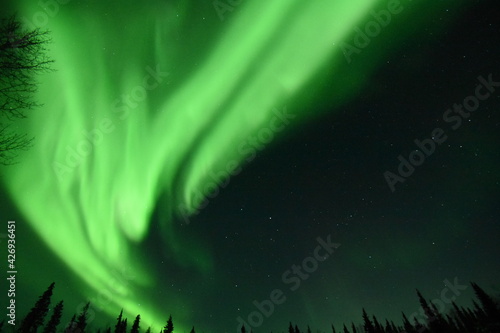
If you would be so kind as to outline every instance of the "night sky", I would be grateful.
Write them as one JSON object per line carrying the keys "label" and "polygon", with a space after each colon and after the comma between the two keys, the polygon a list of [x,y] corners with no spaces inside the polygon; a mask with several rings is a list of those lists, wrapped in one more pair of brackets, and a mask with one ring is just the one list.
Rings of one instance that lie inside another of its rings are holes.
{"label": "night sky", "polygon": [[[75,0],[61,9],[48,27],[54,34],[55,77],[41,80],[40,102],[61,108],[52,115],[38,116],[25,128],[35,136],[35,147],[21,155],[18,164],[0,168],[3,186],[0,194],[2,223],[16,219],[18,276],[16,301],[21,318],[53,280],[56,284],[53,303],[65,299],[64,324],[89,299],[94,305],[91,325],[112,325],[122,306],[130,320],[139,313],[158,330],[171,313],[177,332],[188,332],[193,324],[198,332],[236,332],[241,317],[256,332],[285,332],[290,321],[300,327],[329,333],[331,323],[339,330],[343,323],[361,323],[361,308],[381,319],[401,320],[401,310],[408,315],[419,310],[415,287],[428,299],[440,299],[447,281],[469,286],[456,297],[457,304],[469,305],[473,294],[468,282],[474,281],[495,297],[500,295],[499,275],[500,122],[499,11],[495,1],[452,1],[419,7],[406,0],[400,3],[410,8],[397,15],[359,53],[343,54],[341,45],[352,44],[356,27],[362,28],[372,19],[368,10],[387,8],[388,1],[378,1],[351,24],[341,40],[333,40],[324,60],[298,83],[279,66],[254,81],[289,37],[284,26],[273,27],[274,35],[246,66],[245,80],[226,90],[217,84],[231,80],[231,73],[222,76],[224,66],[233,67],[231,46],[203,82],[196,83],[198,73],[204,73],[204,59],[216,53],[217,38],[230,34],[246,11],[246,1],[219,16],[211,1],[201,5],[180,1],[157,1],[153,4],[100,4]],[[159,88],[148,93],[148,98],[121,123],[122,108],[110,117],[115,127],[82,163],[67,172],[70,182],[54,174],[54,163],[76,139],[69,137],[99,126],[116,99],[136,85],[157,60],[170,73]],[[196,197],[230,161],[237,161],[239,173],[221,181],[217,192],[200,203]],[[401,159],[408,160],[412,152],[418,166],[402,181],[388,185],[387,172],[398,178]],[[473,101],[479,90],[482,97],[474,112],[453,113],[454,104]],[[279,112],[291,115],[269,140],[262,140]],[[221,108],[197,128],[212,106],[207,103],[216,94],[227,96],[225,102],[213,101],[214,109]],[[312,25],[314,20],[295,7],[289,13],[291,22],[303,20]],[[268,317],[255,306],[273,298],[279,300]],[[142,17],[155,12],[155,6],[169,12],[164,21]],[[249,82],[264,84],[279,76],[275,95],[273,85],[253,89]],[[242,37],[260,27],[243,20]],[[295,40],[297,54],[307,53],[307,41]],[[252,105],[238,109],[238,96],[247,96]],[[39,8],[15,8],[23,13],[35,13]],[[235,50],[244,37],[229,39]],[[195,94],[181,90],[193,82]],[[131,25],[116,25],[127,15]],[[2,263],[7,245],[1,239]],[[295,53],[279,59],[293,62]],[[132,29],[142,25],[150,27],[141,32]],[[415,150],[432,149],[427,156]],[[258,108],[269,100],[265,113]],[[414,140],[428,144],[420,149]]]}

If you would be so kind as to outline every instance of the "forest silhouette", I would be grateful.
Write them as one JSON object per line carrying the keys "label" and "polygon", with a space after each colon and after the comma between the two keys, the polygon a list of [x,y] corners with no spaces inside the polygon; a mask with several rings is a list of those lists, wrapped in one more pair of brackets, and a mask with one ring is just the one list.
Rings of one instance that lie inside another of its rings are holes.
{"label": "forest silhouette", "polygon": [[[357,325],[353,322],[344,325],[340,329],[331,324],[331,333],[463,333],[500,333],[500,304],[475,283],[471,282],[477,301],[473,300],[472,307],[459,306],[453,301],[449,310],[446,314],[437,309],[435,302],[426,300],[417,289],[417,294],[420,306],[418,313],[425,319],[425,323],[421,322],[413,315],[408,316],[402,311],[402,322],[398,325],[392,320],[381,321],[374,315],[370,315],[362,308],[361,320]],[[141,318],[139,313],[135,318],[129,328],[127,319],[123,315],[123,308],[120,312],[113,327],[93,327],[89,319],[90,302],[86,303],[81,312],[73,314],[70,321],[65,324],[61,323],[63,311],[63,300],[59,301],[55,306],[51,307],[51,299],[55,285],[54,281],[39,298],[23,320],[8,321],[4,320],[0,323],[0,332],[45,333],[83,333],[87,332],[108,333],[138,333],[142,332],[151,333],[153,328],[141,329]],[[308,325],[303,331],[289,321],[288,330],[284,328],[282,332],[293,333],[311,333],[311,329]],[[159,333],[174,333],[174,327],[171,314]],[[241,333],[254,333],[252,328],[241,326]],[[194,325],[189,333],[196,333]]]}

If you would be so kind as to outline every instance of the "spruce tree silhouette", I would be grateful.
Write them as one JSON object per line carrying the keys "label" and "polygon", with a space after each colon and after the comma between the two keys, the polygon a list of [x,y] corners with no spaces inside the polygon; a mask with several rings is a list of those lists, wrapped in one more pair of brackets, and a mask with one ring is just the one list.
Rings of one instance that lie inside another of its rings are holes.
{"label": "spruce tree silhouette", "polygon": [[410,323],[408,319],[404,313],[403,311],[402,313],[403,321],[403,325],[405,332],[410,333],[414,333],[414,328],[412,324]]}
{"label": "spruce tree silhouette", "polygon": [[416,318],[415,316],[414,319],[414,331],[418,333],[427,332],[427,331],[426,327],[419,322]]}
{"label": "spruce tree silhouette", "polygon": [[454,301],[452,303],[453,310],[452,311],[452,316],[453,316],[459,331],[463,331],[468,330],[466,318],[464,314]]}
{"label": "spruce tree silhouette", "polygon": [[447,329],[447,324],[435,305],[431,301],[431,305],[426,301],[418,289],[416,291],[419,299],[419,303],[420,303],[424,311],[426,318],[427,327],[428,327],[430,331],[435,332],[441,332],[445,333]]}
{"label": "spruce tree silhouette", "polygon": [[67,326],[66,327],[64,332],[67,333],[73,333],[75,331],[76,327],[76,314],[74,314],[71,319]]}
{"label": "spruce tree silhouette", "polygon": [[403,330],[400,326],[396,326],[394,322],[391,320],[391,324],[393,328],[393,329],[395,332],[399,332]]}
{"label": "spruce tree silhouette", "polygon": [[[444,316],[438,309],[434,301],[429,302],[424,299],[421,293],[417,290],[418,299],[421,306],[420,312],[426,315],[426,324],[421,324],[415,315],[419,312],[414,312],[410,318],[412,323],[402,311],[402,326],[396,326],[392,320],[379,321],[375,315],[370,318],[364,308],[362,310],[363,328],[356,327],[355,323],[351,322],[351,333],[361,332],[368,333],[500,333],[500,319],[498,315],[500,309],[491,296],[489,295],[475,283],[471,283],[479,302],[473,301],[473,307],[458,306],[455,302],[451,303],[451,311]],[[21,328],[16,332],[36,332],[43,324],[44,318],[47,314],[53,289],[56,284],[52,283],[39,299],[26,317],[21,323]],[[77,318],[75,314],[63,331],[67,333],[82,333],[88,330],[87,323],[90,303],[87,303]],[[50,319],[42,333],[56,333],[62,314],[63,304],[61,300],[54,308]],[[115,333],[127,333],[127,318],[123,318],[123,308],[119,314],[115,328]],[[173,333],[174,327],[171,314],[165,326],[161,329],[159,333]],[[131,329],[131,333],[140,333],[140,315],[137,315]],[[298,326],[289,322],[288,333],[300,333]],[[343,333],[350,333],[349,329],[343,323]],[[240,333],[247,333],[246,327],[242,324]],[[305,333],[312,333],[312,328],[308,325]],[[112,329],[108,326],[104,332],[111,333]],[[331,323],[332,333],[336,333],[335,327]],[[196,333],[193,325],[190,333]],[[151,326],[145,332],[151,333]],[[102,328],[97,328],[97,332],[102,332]],[[4,324],[0,322],[0,331]]]}
{"label": "spruce tree silhouette", "polygon": [[89,308],[90,306],[90,302],[88,302],[84,307],[82,310],[82,311],[78,316],[76,322],[76,328],[77,332],[82,333],[80,332],[85,332],[85,329],[87,325],[88,313]]}
{"label": "spruce tree silhouette", "polygon": [[122,325],[122,321],[123,309],[121,309],[121,311],[117,319],[117,324],[116,322],[114,333],[122,333],[121,330]]}
{"label": "spruce tree silhouette", "polygon": [[444,332],[448,329],[448,324],[446,320],[437,308],[437,307],[434,302],[430,302],[430,305],[434,315],[432,322],[432,327],[436,330],[440,330]]}
{"label": "spruce tree silhouette", "polygon": [[473,308],[472,312],[474,316],[474,317],[483,322],[487,321],[487,316],[485,311],[481,307],[474,299],[473,302]]}
{"label": "spruce tree silhouette", "polygon": [[135,319],[131,329],[131,333],[139,333],[140,321],[140,315],[137,315]]}
{"label": "spruce tree silhouette", "polygon": [[166,325],[165,326],[163,330],[163,333],[172,333],[174,329],[172,318],[172,316],[170,315]]}
{"label": "spruce tree silhouette", "polygon": [[481,304],[482,308],[478,308],[484,311],[486,321],[489,323],[500,322],[500,311],[497,304],[494,302],[493,298],[489,296],[486,292],[474,282],[470,282],[476,296]]}
{"label": "spruce tree silhouette", "polygon": [[387,318],[385,321],[385,329],[384,327],[383,331],[388,333],[392,333],[392,328]]}
{"label": "spruce tree silhouette", "polygon": [[450,310],[446,311],[449,313],[440,316],[443,318],[442,324],[442,327],[444,327],[447,333],[448,332],[457,332],[459,328],[458,327],[458,322],[453,319],[451,315],[451,311],[454,311],[450,309]]}
{"label": "spruce tree silhouette", "polygon": [[127,318],[123,319],[125,320],[122,320],[120,328],[120,332],[125,333],[126,333],[127,329]]}
{"label": "spruce tree silhouette", "polygon": [[55,283],[53,281],[48,288],[39,298],[34,307],[30,311],[22,322],[20,327],[19,332],[26,333],[36,332],[38,327],[42,326],[46,315],[48,311]]}
{"label": "spruce tree silhouette", "polygon": [[63,308],[63,301],[61,300],[55,307],[53,310],[52,316],[46,325],[44,329],[43,333],[55,333],[58,325],[59,325],[61,319]]}
{"label": "spruce tree silhouette", "polygon": [[376,333],[381,333],[381,332],[383,333],[383,329],[381,324],[378,321],[375,315],[372,316],[373,320],[374,328]]}
{"label": "spruce tree silhouette", "polygon": [[373,325],[364,308],[362,310],[362,316],[364,324],[364,329],[366,333],[375,333],[375,329]]}

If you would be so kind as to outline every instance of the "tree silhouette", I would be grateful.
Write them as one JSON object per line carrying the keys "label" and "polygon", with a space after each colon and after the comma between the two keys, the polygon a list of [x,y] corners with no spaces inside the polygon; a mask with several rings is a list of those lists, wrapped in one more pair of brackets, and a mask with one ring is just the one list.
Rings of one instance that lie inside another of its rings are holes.
{"label": "tree silhouette", "polygon": [[500,318],[500,312],[497,306],[492,297],[491,297],[481,288],[475,283],[471,282],[472,287],[476,296],[482,305],[482,309],[477,306],[480,310],[484,311],[485,316],[487,321],[492,322],[496,320],[497,322]]}
{"label": "tree silhouette", "polygon": [[87,319],[88,311],[90,304],[90,302],[88,302],[84,307],[82,310],[82,311],[78,316],[76,322],[76,327],[79,333],[80,332],[84,332],[87,325]]}
{"label": "tree silhouette", "polygon": [[121,332],[126,333],[127,327],[127,318],[123,319],[125,320],[122,320],[121,324],[120,329]]}
{"label": "tree silhouette", "polygon": [[53,311],[53,313],[49,321],[46,325],[44,329],[43,333],[55,333],[56,329],[60,322],[62,314],[63,306],[63,301],[60,301],[55,307]]}
{"label": "tree silhouette", "polygon": [[71,319],[69,323],[66,327],[64,332],[66,333],[70,333],[74,332],[74,331],[76,327],[76,314],[74,314]]}
{"label": "tree silhouette", "polygon": [[421,323],[420,325],[420,323],[416,318],[415,316],[414,319],[414,331],[420,333],[426,331],[425,325],[424,327]]}
{"label": "tree silhouette", "polygon": [[121,332],[122,318],[123,313],[123,309],[122,309],[117,319],[117,323],[116,323],[114,332],[116,333],[120,333]]}
{"label": "tree silhouette", "polygon": [[418,289],[416,291],[421,305],[427,318],[426,322],[431,331],[440,332],[444,332],[447,325],[443,317],[439,312],[437,308],[434,303],[430,303],[431,305],[426,301]]}
{"label": "tree silhouette", "polygon": [[385,323],[385,329],[381,330],[384,332],[384,331],[390,333],[394,332],[393,331],[392,327],[388,320],[386,318]]}
{"label": "tree silhouette", "polygon": [[[451,310],[445,316],[439,311],[434,300],[430,302],[426,301],[417,289],[417,294],[422,310],[426,315],[427,319],[425,324],[420,323],[415,316],[411,315],[412,323],[402,311],[402,325],[396,326],[393,321],[385,319],[385,323],[374,315],[370,318],[364,308],[362,310],[363,328],[354,322],[350,324],[351,332],[344,323],[342,333],[372,332],[377,333],[500,333],[500,318],[497,316],[499,309],[493,298],[476,284],[472,283],[473,287],[479,302],[473,301],[473,306],[467,308],[463,306],[459,307],[455,302],[451,303]],[[53,282],[38,300],[25,319],[21,323],[21,328],[16,332],[36,332],[47,313],[54,284]],[[75,314],[63,332],[68,333],[83,333],[87,328],[87,316],[91,303],[87,303],[77,318]],[[43,333],[54,333],[61,318],[64,303],[60,301],[53,309],[51,318],[45,327]],[[127,327],[127,318],[123,318],[123,308],[119,314],[115,328],[115,332],[126,333]],[[160,329],[160,333],[173,333],[174,327],[171,314],[164,328]],[[131,329],[131,333],[139,333],[140,315],[137,315]],[[298,326],[289,322],[288,333],[300,333]],[[104,331],[102,327],[94,329],[98,332],[111,333],[112,329],[108,326]],[[240,333],[247,333],[247,329],[242,324]],[[308,325],[305,333],[312,333],[312,328]],[[193,325],[190,333],[196,333]],[[331,324],[332,333],[337,332]],[[150,326],[145,333],[151,333]],[[0,331],[4,323],[0,322]]]}
{"label": "tree silhouette", "polygon": [[414,332],[414,328],[413,326],[408,319],[404,313],[403,311],[402,313],[403,321],[403,325],[405,332],[412,333]]}
{"label": "tree silhouette", "polygon": [[36,332],[38,327],[42,326],[44,320],[49,308],[51,298],[55,284],[53,281],[48,288],[39,298],[35,305],[26,316],[21,325],[19,331],[23,333]]}
{"label": "tree silhouette", "polygon": [[373,325],[364,308],[362,310],[362,316],[364,323],[364,329],[366,333],[375,333],[375,329]]}
{"label": "tree silhouette", "polygon": [[170,315],[166,325],[165,326],[163,330],[163,333],[172,333],[174,329],[173,323],[172,320],[172,316]]}
{"label": "tree silhouette", "polygon": [[25,112],[41,105],[35,101],[33,96],[37,89],[36,75],[42,72],[50,71],[52,62],[47,55],[47,45],[50,41],[49,32],[38,29],[30,30],[25,30],[15,16],[0,20],[0,164],[12,164],[18,150],[28,149],[33,141],[18,130],[14,119],[27,117]]}
{"label": "tree silhouette", "polygon": [[[379,333],[384,331],[383,330],[382,325],[380,324],[374,314],[373,317],[373,324],[375,329],[375,332]],[[354,331],[353,333],[355,333]]]}
{"label": "tree silhouette", "polygon": [[140,321],[140,315],[137,315],[135,319],[131,329],[131,333],[139,333]]}

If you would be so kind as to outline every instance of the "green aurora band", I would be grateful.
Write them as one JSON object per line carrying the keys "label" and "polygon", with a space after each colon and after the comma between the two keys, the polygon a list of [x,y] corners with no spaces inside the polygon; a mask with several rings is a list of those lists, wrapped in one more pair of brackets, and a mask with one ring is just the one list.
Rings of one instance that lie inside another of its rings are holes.
{"label": "green aurora band", "polygon": [[[244,166],[250,155],[241,148],[250,136],[256,136],[271,141],[269,128],[290,130],[318,114],[312,114],[320,105],[317,91],[329,77],[328,100],[338,106],[359,91],[369,75],[388,51],[372,44],[352,56],[354,63],[348,64],[338,42],[352,42],[354,26],[362,27],[373,18],[369,11],[386,9],[390,1],[360,0],[338,1],[308,0],[253,1],[242,2],[225,13],[222,21],[211,2],[195,5],[188,1],[157,1],[145,5],[130,1],[68,1],[64,4],[49,1],[44,8],[31,0],[19,5],[20,16],[52,32],[51,56],[55,59],[55,72],[44,74],[36,98],[45,105],[29,116],[25,130],[36,137],[35,147],[22,155],[19,165],[9,169],[5,182],[9,193],[32,227],[48,246],[82,281],[82,288],[89,296],[105,289],[112,296],[103,310],[113,317],[121,307],[130,317],[140,313],[143,322],[159,327],[165,324],[165,315],[147,295],[157,283],[154,272],[150,271],[141,247],[150,230],[153,212],[158,205],[167,218],[161,220],[161,231],[168,254],[180,265],[197,271],[201,277],[213,270],[214,258],[194,240],[177,237],[174,222],[203,208],[203,196],[215,191],[213,173],[221,183],[228,174],[226,170]],[[190,317],[189,304],[181,297],[172,296],[167,302],[184,312],[176,322],[176,328],[187,331]],[[421,5],[402,1],[400,14],[391,20],[409,20]],[[389,25],[380,32],[399,42],[406,33],[399,22],[395,27]],[[290,125],[276,118],[280,112],[294,115]],[[427,11],[439,5],[427,1]],[[133,274],[124,273],[124,266],[133,268]]]}

